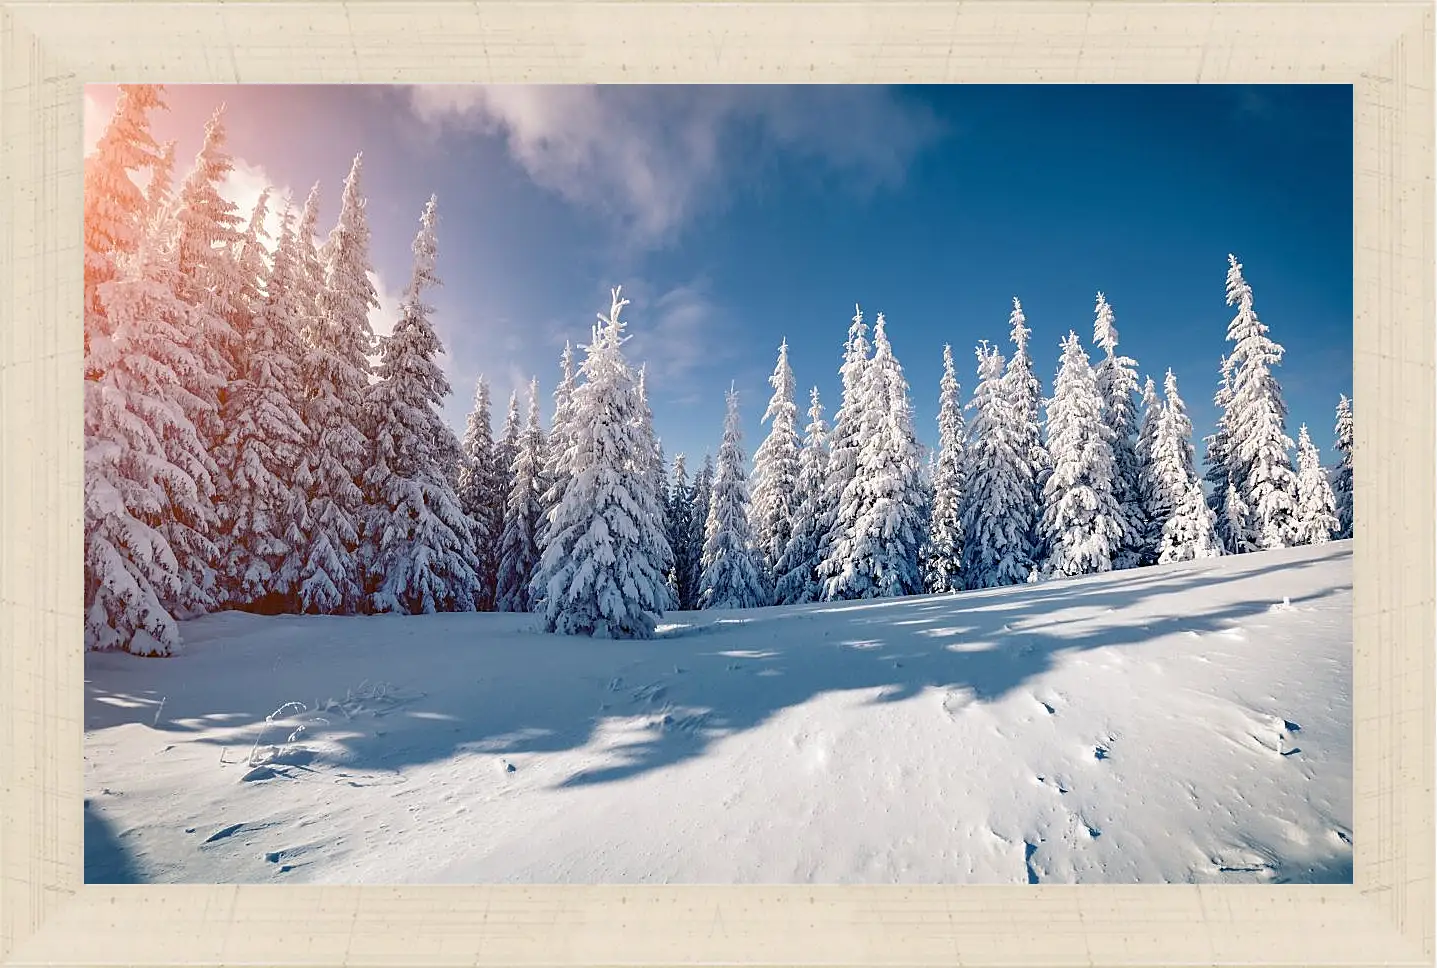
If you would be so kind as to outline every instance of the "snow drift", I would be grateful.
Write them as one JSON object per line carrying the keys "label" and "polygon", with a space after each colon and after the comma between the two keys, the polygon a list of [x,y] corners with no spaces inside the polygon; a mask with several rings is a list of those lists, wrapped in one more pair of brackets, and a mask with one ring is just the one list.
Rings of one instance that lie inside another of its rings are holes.
{"label": "snow drift", "polygon": [[1350,881],[1352,852],[1351,545],[1348,541],[981,592],[757,609],[668,613],[651,641],[612,641],[539,634],[535,615],[486,613],[360,617],[213,615],[183,625],[187,654],[162,661],[104,652],[85,655],[85,870],[87,882],[1049,883]]}

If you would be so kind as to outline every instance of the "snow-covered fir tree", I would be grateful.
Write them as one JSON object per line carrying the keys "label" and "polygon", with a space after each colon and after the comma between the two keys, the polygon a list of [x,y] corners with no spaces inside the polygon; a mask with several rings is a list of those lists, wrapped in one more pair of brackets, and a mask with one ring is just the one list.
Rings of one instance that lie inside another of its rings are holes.
{"label": "snow-covered fir tree", "polygon": [[1047,440],[1054,467],[1044,487],[1043,527],[1049,552],[1043,571],[1050,576],[1070,576],[1110,571],[1124,539],[1123,512],[1116,495],[1112,427],[1108,424],[1105,404],[1088,359],[1075,332],[1063,341],[1061,361],[1054,384],[1054,394],[1047,407]]}
{"label": "snow-covered fir tree", "polygon": [[693,597],[690,608],[701,608],[700,596],[702,591],[703,558],[706,526],[712,500],[715,471],[712,455],[706,454],[695,477],[691,490],[690,513],[690,530],[688,544],[688,556],[692,565],[690,581]]}
{"label": "snow-covered fir tree", "polygon": [[306,476],[310,483],[309,542],[299,581],[299,608],[306,613],[343,613],[357,610],[364,596],[364,571],[357,555],[365,498],[359,484],[373,448],[364,428],[364,404],[371,373],[370,354],[375,344],[368,313],[379,304],[370,276],[370,234],[360,182],[363,155],[356,155],[344,185],[338,221],[324,245],[323,287],[318,291],[306,383],[310,394],[306,416],[313,438]]}
{"label": "snow-covered fir tree", "polygon": [[510,477],[511,485],[506,504],[505,526],[501,542],[496,604],[499,610],[516,612],[531,611],[534,604],[530,586],[535,575],[541,550],[537,539],[544,508],[544,498],[548,488],[544,476],[547,463],[547,444],[541,423],[538,380],[533,378],[530,385],[530,404],[527,423],[520,437]]}
{"label": "snow-covered fir tree", "polygon": [[584,381],[575,391],[571,442],[563,470],[568,477],[563,499],[554,514],[541,568],[548,581],[543,594],[545,629],[554,632],[623,638],[652,636],[667,594],[666,576],[654,567],[656,545],[668,540],[656,523],[663,519],[655,496],[642,478],[649,456],[649,444],[640,432],[640,402],[635,379],[622,351],[624,324],[619,316],[627,302],[615,288],[609,315],[601,317],[581,368]]}
{"label": "snow-covered fir tree", "polygon": [[1033,513],[1032,460],[1025,440],[1015,431],[1024,424],[1015,414],[1010,396],[1005,392],[1004,359],[1000,351],[984,342],[977,347],[978,383],[968,407],[974,413],[968,427],[964,488],[960,502],[963,533],[962,575],[966,589],[986,588],[1024,583],[1033,575],[1035,564],[1030,554]]}
{"label": "snow-covered fir tree", "polygon": [[120,649],[145,655],[168,655],[180,649],[179,629],[167,603],[180,599],[185,577],[166,536],[165,521],[201,518],[205,498],[194,477],[208,473],[206,447],[187,415],[191,410],[180,376],[198,366],[186,339],[192,309],[176,297],[177,255],[153,231],[142,237],[133,256],[116,267],[119,274],[98,284],[95,296],[105,328],[92,332],[84,390],[85,642],[89,649]]}
{"label": "snow-covered fir tree", "polygon": [[263,309],[266,283],[270,270],[269,236],[265,224],[269,214],[270,190],[267,186],[260,192],[245,228],[235,243],[233,259],[237,275],[237,296],[232,325],[236,333],[236,339],[233,345],[232,372],[237,378],[249,370],[246,353],[248,330]]}
{"label": "snow-covered fir tree", "polygon": [[480,611],[494,611],[498,566],[498,551],[503,531],[503,510],[506,502],[497,491],[499,479],[495,472],[496,446],[493,438],[489,386],[482,374],[476,382],[473,408],[467,418],[462,444],[457,489],[461,507],[470,521],[474,556],[473,567],[476,575],[475,608]]}
{"label": "snow-covered fir tree", "polygon": [[1326,469],[1322,465],[1318,449],[1312,441],[1305,424],[1300,427],[1297,445],[1298,457],[1298,472],[1297,481],[1298,503],[1291,543],[1298,545],[1325,544],[1341,531],[1341,525],[1336,513],[1336,502]]}
{"label": "snow-covered fir tree", "polygon": [[[664,509],[667,492],[663,448],[655,430],[647,389],[647,364],[639,366],[637,388],[640,403],[639,414],[640,434],[647,443],[648,459],[643,476],[658,509],[658,518],[649,524],[667,536],[666,516]],[[676,586],[666,578],[671,575],[674,562],[672,549],[666,540],[653,545],[653,567],[666,577],[661,612],[679,608]]]}
{"label": "snow-covered fir tree", "polygon": [[843,495],[857,475],[866,389],[865,379],[870,353],[866,324],[860,307],[855,305],[840,371],[841,395],[829,441],[828,479],[825,483],[823,536],[820,542],[818,573],[827,595],[832,581],[842,574],[846,566],[837,546],[846,536],[847,525],[839,519]]}
{"label": "snow-covered fir tree", "polygon": [[576,385],[572,345],[567,340],[560,359],[560,377],[553,395],[555,406],[554,415],[546,443],[543,479],[546,485],[537,536],[538,561],[530,584],[529,594],[532,611],[541,611],[549,576],[544,570],[543,553],[549,542],[550,523],[567,487],[567,455],[572,440],[573,398]]}
{"label": "snow-covered fir tree", "polygon": [[696,593],[695,584],[696,564],[691,543],[693,498],[692,487],[688,478],[686,456],[680,452],[674,457],[672,474],[666,496],[666,531],[674,560],[669,575],[669,582],[673,589],[678,608],[686,610],[694,608]]}
{"label": "snow-covered fir tree", "polygon": [[186,338],[197,365],[179,376],[187,393],[189,418],[205,444],[209,473],[194,475],[201,499],[195,505],[197,517],[180,516],[166,523],[165,530],[182,572],[181,590],[172,610],[181,617],[196,615],[220,605],[229,597],[217,582],[222,555],[214,540],[221,530],[217,504],[227,499],[226,469],[215,458],[222,453],[225,430],[220,412],[227,386],[235,379],[240,337],[236,325],[244,311],[245,286],[233,253],[241,237],[238,209],[217,190],[234,169],[227,148],[222,106],[207,121],[203,144],[177,196],[172,229],[179,264],[175,286],[178,297],[192,308]]}
{"label": "snow-covered fir tree", "polygon": [[1121,511],[1119,523],[1123,531],[1120,545],[1114,554],[1113,567],[1119,570],[1135,567],[1142,562],[1144,540],[1147,529],[1142,498],[1141,467],[1136,450],[1138,415],[1135,406],[1138,383],[1135,361],[1116,352],[1118,337],[1113,310],[1103,293],[1098,292],[1095,307],[1094,343],[1103,350],[1104,356],[1093,369],[1098,392],[1103,401],[1105,420],[1113,432],[1112,443],[1114,478],[1113,489]]}
{"label": "snow-covered fir tree", "polygon": [[414,268],[393,333],[381,342],[376,381],[365,390],[365,424],[373,430],[369,465],[362,478],[365,494],[361,563],[365,569],[366,605],[373,612],[411,614],[473,610],[477,577],[473,568],[472,525],[453,486],[452,464],[460,446],[437,412],[452,391],[437,358],[445,351],[430,319],[433,309],[423,301],[428,290],[441,283],[437,274],[437,200],[431,196],[422,212],[420,229],[413,243]]}
{"label": "snow-covered fir tree", "polygon": [[1352,456],[1353,444],[1352,403],[1345,394],[1340,397],[1336,412],[1335,448],[1340,458],[1331,473],[1331,484],[1334,495],[1336,515],[1339,523],[1336,538],[1344,539],[1353,537],[1353,469]]}
{"label": "snow-covered fir tree", "polygon": [[148,114],[164,107],[162,86],[150,84],[121,85],[115,109],[92,154],[84,160],[83,237],[84,340],[87,374],[92,366],[88,353],[94,335],[106,332],[104,307],[99,297],[99,287],[119,277],[120,263],[136,254],[145,235],[150,211],[147,198],[134,179],[144,170],[153,170],[163,157],[150,131]]}
{"label": "snow-covered fir tree", "polygon": [[1009,402],[1008,411],[1020,452],[1027,454],[1028,469],[1025,475],[1031,492],[1031,500],[1015,511],[1029,534],[1028,558],[1035,563],[1041,561],[1045,555],[1044,536],[1040,521],[1043,487],[1053,464],[1043,439],[1041,422],[1042,390],[1028,346],[1031,334],[1019,298],[1013,297],[1010,318],[1010,339],[1014,350],[1004,375],[1003,393]]}
{"label": "snow-covered fir tree", "polygon": [[1165,563],[1213,557],[1222,553],[1215,529],[1215,515],[1206,503],[1201,481],[1195,469],[1195,450],[1192,442],[1193,428],[1184,403],[1179,394],[1175,374],[1169,369],[1165,376],[1164,397],[1150,449],[1149,493],[1153,514],[1150,519],[1158,528],[1157,563]]}
{"label": "snow-covered fir tree", "polygon": [[222,512],[223,580],[231,602],[241,607],[257,606],[266,611],[279,611],[293,600],[293,576],[284,573],[284,562],[303,548],[304,536],[301,528],[306,497],[295,478],[310,437],[297,391],[301,384],[304,350],[301,334],[305,308],[297,277],[300,270],[293,214],[287,207],[280,217],[280,235],[266,284],[264,300],[246,333],[243,357],[247,368],[228,389],[223,413],[226,435],[223,446],[229,486]]}
{"label": "snow-covered fir tree", "polygon": [[961,506],[965,457],[964,443],[965,429],[962,411],[961,388],[957,379],[951,347],[945,344],[943,354],[943,374],[939,385],[938,446],[933,472],[933,503],[925,561],[925,583],[928,590],[937,594],[962,590],[961,572],[963,540]]}
{"label": "snow-covered fir tree", "polygon": [[702,559],[703,570],[700,582],[700,605],[704,608],[737,609],[762,606],[768,603],[768,592],[764,585],[750,525],[749,496],[737,392],[731,386],[726,396],[727,408],[724,432],[705,525],[705,540]]}
{"label": "snow-covered fir tree", "polygon": [[796,489],[797,506],[789,539],[778,565],[775,598],[777,604],[798,604],[818,601],[822,598],[823,588],[818,576],[819,550],[827,517],[824,501],[828,472],[828,430],[818,388],[810,389],[810,405],[803,446],[799,456],[799,471]]}
{"label": "snow-covered fir tree", "polygon": [[503,429],[496,445],[495,453],[496,463],[495,475],[496,479],[496,492],[504,509],[502,513],[503,522],[501,532],[508,527],[507,499],[512,490],[514,462],[518,455],[521,424],[519,401],[519,393],[516,387],[511,393]]}
{"label": "snow-covered fir tree", "polygon": [[1144,382],[1141,398],[1141,419],[1135,447],[1140,495],[1143,505],[1144,525],[1139,565],[1145,566],[1155,564],[1159,553],[1162,525],[1172,509],[1160,506],[1161,495],[1155,489],[1153,460],[1155,439],[1163,414],[1163,404],[1156,391],[1155,382],[1148,376]]}
{"label": "snow-covered fir tree", "polygon": [[1230,513],[1227,505],[1229,494],[1237,492],[1231,465],[1232,455],[1227,413],[1231,407],[1233,372],[1231,358],[1224,355],[1221,360],[1219,387],[1214,396],[1214,403],[1218,413],[1217,425],[1213,434],[1205,438],[1206,448],[1205,462],[1207,467],[1204,477],[1207,483],[1207,503],[1214,513],[1219,540],[1226,553],[1236,553],[1253,548],[1252,536],[1246,530],[1234,531],[1234,527],[1246,528],[1247,513],[1244,507]]}
{"label": "snow-covered fir tree", "polygon": [[1226,334],[1233,347],[1231,354],[1232,378],[1231,400],[1224,415],[1229,450],[1228,468],[1250,513],[1252,528],[1258,546],[1267,550],[1290,545],[1297,507],[1296,478],[1290,454],[1294,442],[1285,433],[1287,410],[1272,369],[1281,363],[1283,348],[1267,336],[1268,327],[1259,321],[1253,307],[1252,291],[1235,256],[1229,255],[1227,303],[1238,308]]}
{"label": "snow-covered fir tree", "polygon": [[770,423],[770,431],[755,453],[752,507],[753,529],[765,585],[770,588],[780,576],[780,562],[791,538],[795,513],[800,499],[798,485],[801,444],[797,427],[797,408],[794,401],[795,379],[788,357],[788,345],[785,338],[781,343],[775,368],[768,381],[774,391],[761,420]]}
{"label": "snow-covered fir tree", "polygon": [[829,579],[824,592],[831,599],[855,599],[915,594],[923,590],[920,551],[926,537],[921,454],[914,429],[907,383],[887,337],[885,316],[877,315],[873,335],[874,352],[861,385],[864,389],[858,468],[854,478],[844,490],[837,518],[841,536],[834,548],[844,567]]}

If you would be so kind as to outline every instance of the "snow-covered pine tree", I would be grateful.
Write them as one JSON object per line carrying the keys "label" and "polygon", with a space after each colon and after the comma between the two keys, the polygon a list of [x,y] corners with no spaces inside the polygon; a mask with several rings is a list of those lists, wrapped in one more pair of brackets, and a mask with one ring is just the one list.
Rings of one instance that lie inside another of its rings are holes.
{"label": "snow-covered pine tree", "polygon": [[936,593],[954,592],[962,589],[961,570],[963,545],[961,507],[963,488],[965,426],[962,413],[961,387],[957,379],[951,347],[945,344],[943,355],[943,374],[939,384],[938,447],[933,474],[934,497],[925,562],[925,583],[928,591]]}
{"label": "snow-covered pine tree", "polygon": [[817,386],[810,390],[809,421],[799,459],[799,471],[796,492],[797,506],[794,514],[792,531],[777,569],[779,575],[775,591],[776,604],[798,604],[819,601],[822,597],[822,585],[818,579],[819,549],[827,516],[824,504],[825,486],[828,479],[828,430]]}
{"label": "snow-covered pine tree", "polygon": [[1024,424],[1016,416],[1005,386],[1003,355],[984,340],[977,348],[978,383],[968,408],[975,413],[968,427],[964,489],[960,503],[963,532],[963,559],[960,571],[966,588],[977,589],[1024,583],[1032,576],[1035,564],[1030,555],[1033,509],[1032,462],[1024,440],[1014,431]]}
{"label": "snow-covered pine tree", "polygon": [[496,607],[498,552],[502,535],[504,502],[496,492],[497,479],[494,473],[496,444],[493,439],[489,387],[482,374],[477,380],[473,408],[468,416],[461,446],[462,455],[458,479],[458,494],[461,506],[471,523],[471,543],[474,550],[473,566],[476,574],[475,607],[477,611],[493,611]]}
{"label": "snow-covered pine tree", "polygon": [[1104,351],[1104,356],[1093,369],[1097,388],[1104,405],[1104,419],[1113,432],[1112,447],[1114,471],[1113,490],[1121,511],[1118,521],[1123,530],[1121,542],[1114,555],[1113,568],[1119,570],[1135,567],[1141,563],[1147,525],[1144,519],[1140,465],[1136,452],[1136,435],[1138,431],[1138,416],[1134,403],[1138,385],[1135,360],[1116,353],[1118,338],[1113,311],[1103,293],[1098,292],[1095,310],[1094,343]]}
{"label": "snow-covered pine tree", "polygon": [[781,574],[778,567],[792,535],[795,513],[801,498],[798,492],[798,483],[801,445],[797,429],[797,408],[794,401],[795,379],[789,360],[787,342],[785,338],[781,343],[775,368],[768,381],[774,390],[761,421],[770,423],[770,431],[755,453],[752,507],[753,527],[765,588],[772,588]]}
{"label": "snow-covered pine tree", "polygon": [[[477,576],[473,569],[472,527],[453,485],[452,464],[460,446],[437,412],[452,390],[436,358],[445,351],[429,317],[434,310],[424,300],[427,290],[441,283],[437,273],[437,199],[431,195],[421,215],[420,228],[413,243],[414,268],[393,333],[381,343],[375,381],[364,391],[364,424],[372,433],[369,464],[363,473],[362,544],[358,557],[363,570],[367,610],[378,613],[422,614],[473,610]],[[331,258],[338,258],[347,239],[340,235]]]}
{"label": "snow-covered pine tree", "polygon": [[221,531],[218,504],[226,500],[226,469],[214,458],[221,453],[225,430],[220,412],[227,386],[235,379],[240,335],[235,326],[243,310],[244,285],[233,253],[240,236],[238,209],[217,191],[234,168],[226,147],[222,105],[207,122],[203,144],[180,190],[174,208],[173,236],[178,258],[176,293],[192,309],[186,338],[197,366],[178,375],[189,396],[189,418],[206,447],[210,473],[194,477],[201,498],[195,506],[198,517],[178,517],[165,525],[167,537],[179,563],[182,577],[180,596],[171,606],[179,617],[199,614],[223,603],[229,597],[217,580],[222,555],[215,541]]}
{"label": "snow-covered pine tree", "polygon": [[1352,458],[1353,442],[1352,403],[1345,394],[1340,397],[1336,412],[1335,437],[1335,447],[1340,457],[1332,471],[1331,484],[1335,500],[1336,514],[1339,524],[1337,538],[1344,539],[1353,537],[1353,466]]}
{"label": "snow-covered pine tree", "polygon": [[[236,268],[238,285],[235,313],[232,323],[236,335],[231,362],[236,379],[249,371],[246,354],[248,329],[263,310],[265,299],[265,287],[270,271],[270,253],[266,242],[270,237],[264,225],[269,215],[270,187],[262,189],[243,232],[234,244],[233,261]],[[225,393],[221,392],[222,405]]]}
{"label": "snow-covered pine tree", "polygon": [[689,609],[701,608],[700,596],[702,591],[703,557],[707,521],[712,500],[715,471],[712,455],[706,453],[699,471],[695,476],[691,490],[690,511],[690,530],[688,542],[688,556],[691,563],[690,584],[693,596]]}
{"label": "snow-covered pine tree", "polygon": [[1158,558],[1162,526],[1171,509],[1160,506],[1160,495],[1155,489],[1153,458],[1156,435],[1163,415],[1163,406],[1151,377],[1147,377],[1143,385],[1141,401],[1142,413],[1135,451],[1138,467],[1140,494],[1144,510],[1143,519],[1145,524],[1139,565],[1144,566],[1155,564]]}
{"label": "snow-covered pine tree", "polygon": [[652,563],[654,568],[666,577],[660,612],[679,608],[676,586],[667,580],[673,569],[674,559],[672,550],[667,541],[666,516],[663,511],[667,490],[663,449],[654,427],[652,410],[649,404],[646,377],[647,367],[645,363],[638,370],[637,390],[640,404],[639,415],[640,434],[648,443],[649,456],[644,478],[659,510],[659,518],[650,524],[665,536],[665,540],[654,544],[652,549],[656,557]]}
{"label": "snow-covered pine tree", "polygon": [[841,386],[840,402],[829,439],[828,479],[825,484],[822,506],[825,514],[818,556],[818,574],[827,595],[832,580],[842,574],[846,566],[838,551],[838,543],[846,537],[845,524],[838,519],[843,495],[857,474],[866,391],[865,377],[869,361],[870,346],[861,308],[856,304],[845,345],[844,360],[840,368]]}
{"label": "snow-covered pine tree", "polygon": [[567,487],[567,454],[572,442],[573,398],[576,384],[571,343],[566,341],[560,361],[560,379],[554,392],[555,411],[547,441],[544,474],[546,485],[537,537],[538,561],[529,589],[531,611],[541,611],[550,575],[544,570],[543,555],[549,541],[550,523]]}
{"label": "snow-covered pine tree", "polygon": [[[357,554],[365,497],[359,485],[373,446],[364,428],[364,403],[372,369],[369,357],[375,341],[368,314],[379,302],[370,278],[370,235],[360,183],[363,155],[356,155],[343,189],[340,215],[324,246],[323,283],[316,297],[316,317],[310,329],[312,344],[306,381],[309,393],[306,419],[314,437],[306,474],[310,489],[308,550],[300,571],[298,605],[302,612],[335,614],[355,611],[363,601],[365,569]],[[307,204],[300,235],[304,247],[309,208]]]}
{"label": "snow-covered pine tree", "polygon": [[690,538],[692,527],[692,488],[688,478],[685,454],[679,453],[674,458],[672,475],[666,495],[666,531],[674,560],[669,575],[669,582],[673,589],[678,608],[688,610],[694,607],[695,591],[693,582],[695,569]]}
{"label": "snow-covered pine tree", "polygon": [[538,533],[543,513],[544,496],[548,489],[544,476],[547,459],[546,439],[541,425],[538,379],[531,379],[528,421],[520,437],[511,475],[511,487],[506,505],[505,526],[501,543],[497,588],[497,607],[500,611],[523,612],[533,610],[531,587],[541,552],[538,542]]}
{"label": "snow-covered pine tree", "polygon": [[301,383],[304,350],[301,339],[304,308],[297,280],[299,269],[293,214],[287,207],[281,215],[278,243],[255,319],[245,332],[244,373],[229,388],[222,413],[226,434],[223,447],[229,485],[222,516],[224,530],[222,578],[231,603],[270,612],[282,610],[293,598],[292,578],[281,571],[287,558],[300,551],[304,540],[300,525],[304,497],[295,480],[296,469],[302,465],[309,435],[294,388]]}
{"label": "snow-covered pine tree", "polygon": [[1124,539],[1123,512],[1115,492],[1116,479],[1112,446],[1113,428],[1108,424],[1105,402],[1097,386],[1095,375],[1075,332],[1062,342],[1063,352],[1054,385],[1054,395],[1047,406],[1047,440],[1054,467],[1044,487],[1043,525],[1049,554],[1043,573],[1054,578],[1110,571]]}
{"label": "snow-covered pine tree", "polygon": [[1339,533],[1341,526],[1336,513],[1336,501],[1326,470],[1322,465],[1318,449],[1312,441],[1305,424],[1300,427],[1297,446],[1298,454],[1298,504],[1293,532],[1293,543],[1298,545],[1321,544],[1326,543]]}
{"label": "snow-covered pine tree", "polygon": [[656,545],[667,543],[659,525],[663,516],[643,475],[650,457],[649,443],[640,432],[640,403],[634,376],[622,352],[624,324],[619,315],[627,302],[615,288],[609,316],[602,316],[581,368],[585,381],[574,391],[572,435],[563,470],[568,477],[563,499],[554,513],[541,567],[549,581],[543,595],[546,631],[622,638],[651,637],[668,590],[665,575],[654,567]]}
{"label": "snow-covered pine tree", "polygon": [[516,387],[511,393],[503,429],[495,450],[496,462],[495,466],[496,492],[504,509],[502,514],[503,522],[503,530],[507,530],[508,524],[507,500],[513,486],[513,473],[514,462],[518,455],[521,424],[519,401],[519,393]]}
{"label": "snow-covered pine tree", "polygon": [[838,516],[843,536],[835,547],[845,566],[829,580],[825,592],[830,599],[855,599],[918,594],[923,588],[920,552],[927,535],[920,450],[914,430],[907,383],[887,337],[885,316],[879,313],[873,331],[874,352],[864,379],[863,417],[857,473],[844,492]]}
{"label": "snow-covered pine tree", "polygon": [[1149,485],[1154,513],[1150,521],[1158,527],[1157,563],[1165,563],[1219,556],[1222,551],[1215,529],[1215,515],[1207,505],[1195,466],[1195,450],[1192,442],[1193,428],[1184,403],[1179,394],[1175,374],[1169,369],[1165,376],[1163,404],[1151,444]]}
{"label": "snow-covered pine tree", "polygon": [[167,538],[165,522],[198,519],[208,510],[194,477],[207,475],[211,466],[204,443],[187,416],[193,410],[180,376],[198,366],[185,339],[193,310],[176,296],[177,255],[153,230],[142,236],[132,257],[115,267],[119,274],[98,284],[94,298],[105,327],[92,332],[84,390],[85,642],[89,649],[120,649],[144,655],[169,655],[180,649],[179,628],[166,603],[182,599],[184,575]]}
{"label": "snow-covered pine tree", "polygon": [[724,432],[705,527],[705,541],[702,559],[703,570],[700,582],[700,605],[704,608],[735,609],[758,607],[768,604],[769,599],[760,570],[760,560],[754,545],[750,521],[748,488],[737,392],[732,386],[726,394],[727,409]]}
{"label": "snow-covered pine tree", "polygon": [[150,214],[149,202],[133,178],[143,170],[156,168],[163,156],[149,129],[149,111],[164,108],[162,86],[150,84],[121,85],[114,112],[97,142],[95,151],[85,159],[83,179],[84,309],[83,327],[87,375],[93,365],[88,353],[94,335],[105,333],[104,310],[98,294],[100,286],[119,277],[120,263],[136,254],[146,233]]}
{"label": "snow-covered pine tree", "polygon": [[1214,513],[1219,540],[1226,553],[1239,553],[1239,546],[1250,550],[1252,543],[1248,532],[1233,532],[1230,528],[1248,520],[1245,508],[1230,514],[1227,508],[1228,495],[1235,490],[1231,466],[1231,447],[1227,416],[1232,400],[1232,380],[1233,374],[1231,358],[1225,355],[1221,358],[1219,387],[1214,396],[1214,403],[1218,413],[1217,425],[1213,434],[1205,438],[1206,448],[1205,462],[1207,466],[1204,477],[1208,485],[1207,502]]}
{"label": "snow-covered pine tree", "polygon": [[1277,381],[1271,370],[1280,363],[1285,350],[1267,336],[1268,327],[1260,322],[1253,308],[1252,291],[1235,256],[1230,255],[1227,282],[1227,303],[1239,307],[1229,326],[1227,339],[1234,344],[1231,356],[1233,375],[1231,401],[1225,414],[1230,446],[1229,468],[1245,503],[1250,510],[1256,543],[1264,550],[1290,545],[1297,506],[1296,479],[1290,453],[1294,442],[1284,433],[1287,410]]}
{"label": "snow-covered pine tree", "polygon": [[1052,461],[1043,439],[1040,411],[1042,404],[1042,391],[1028,347],[1031,332],[1019,299],[1014,296],[1010,320],[1010,339],[1015,349],[1004,375],[1003,393],[1010,402],[1008,410],[1020,451],[1027,454],[1028,470],[1026,476],[1031,492],[1031,500],[1016,512],[1029,531],[1028,557],[1032,562],[1040,562],[1045,556],[1044,536],[1040,519],[1044,485],[1052,467]]}

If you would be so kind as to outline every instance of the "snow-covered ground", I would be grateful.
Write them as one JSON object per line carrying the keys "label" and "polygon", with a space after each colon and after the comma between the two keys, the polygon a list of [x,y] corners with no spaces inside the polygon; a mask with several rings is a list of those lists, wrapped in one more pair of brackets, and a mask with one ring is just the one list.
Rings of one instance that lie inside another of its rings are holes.
{"label": "snow-covered ground", "polygon": [[653,642],[612,642],[537,634],[533,616],[484,614],[345,618],[214,615],[185,625],[186,655],[157,661],[107,653],[86,655],[86,879],[173,882],[620,882],[1009,883],[1350,881],[1352,849],[1351,542],[987,592],[731,612],[671,613]]}

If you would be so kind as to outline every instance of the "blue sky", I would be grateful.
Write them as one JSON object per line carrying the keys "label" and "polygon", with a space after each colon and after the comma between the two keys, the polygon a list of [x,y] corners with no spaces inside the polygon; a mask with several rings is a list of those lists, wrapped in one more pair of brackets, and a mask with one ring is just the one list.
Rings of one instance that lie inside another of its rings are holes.
{"label": "blue sky", "polygon": [[[942,344],[952,342],[966,400],[973,390],[975,342],[1006,339],[1010,299],[1022,298],[1045,391],[1050,389],[1061,338],[1075,328],[1089,348],[1096,291],[1113,304],[1123,352],[1158,382],[1171,366],[1200,435],[1208,433],[1229,308],[1223,303],[1227,253],[1244,262],[1259,314],[1288,353],[1279,375],[1291,411],[1290,434],[1304,421],[1329,460],[1336,398],[1352,389],[1352,106],[1348,86],[1020,86],[1000,87],[358,87],[173,86],[153,124],[158,138],[177,139],[181,170],[197,151],[205,118],[222,101],[238,168],[227,191],[246,208],[265,182],[302,199],[314,181],[322,182],[326,231],[353,153],[363,150],[376,272],[385,297],[374,322],[387,328],[410,270],[410,247],[425,199],[438,193],[441,289],[432,298],[455,392],[444,414],[460,430],[480,372],[495,386],[498,423],[509,392],[538,374],[547,415],[563,341],[583,342],[612,285],[624,285],[633,361],[648,361],[656,424],[668,454],[716,452],[730,380],[740,392],[748,454],[757,449],[777,344],[786,336],[805,410],[808,386],[818,384],[830,418],[838,403],[838,362],[855,301],[870,319],[881,310],[912,390],[920,438],[933,442]],[[113,88],[87,89],[86,140],[92,143],[113,105]]]}

